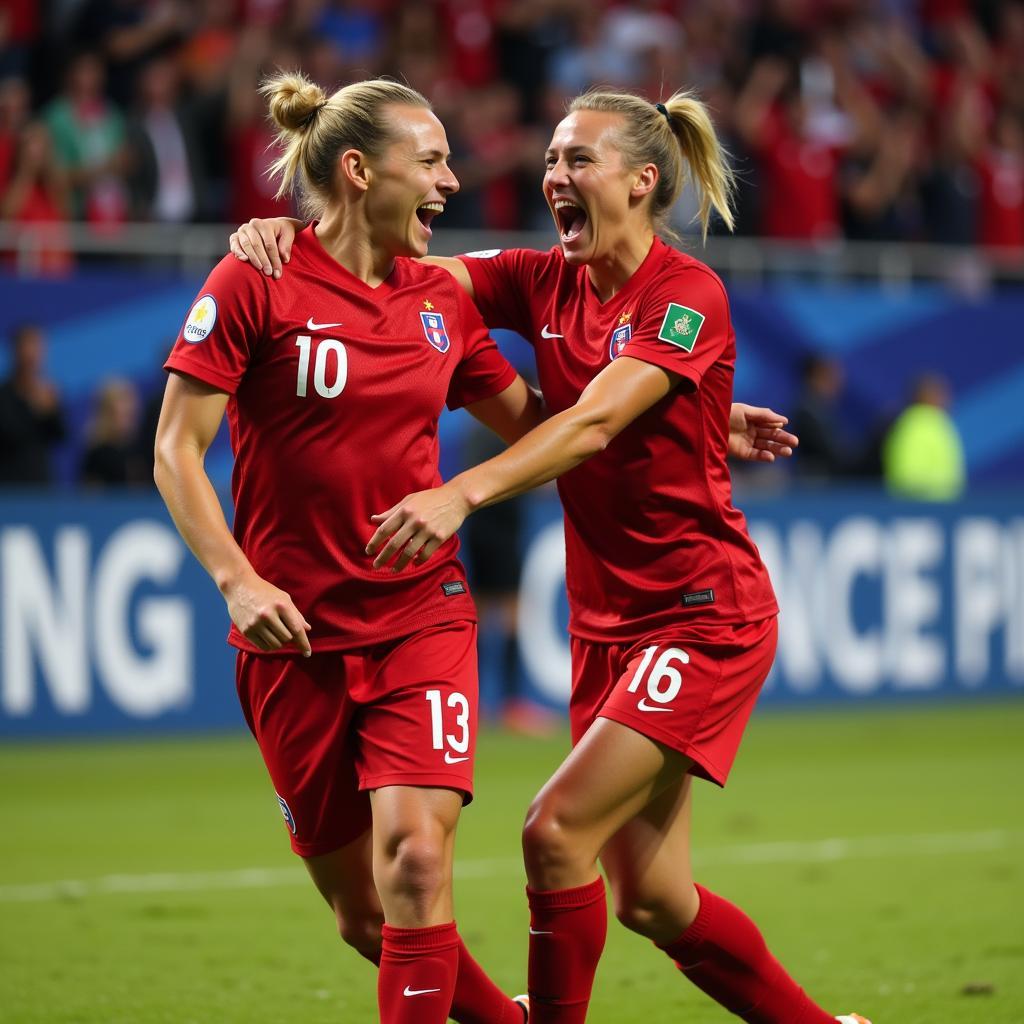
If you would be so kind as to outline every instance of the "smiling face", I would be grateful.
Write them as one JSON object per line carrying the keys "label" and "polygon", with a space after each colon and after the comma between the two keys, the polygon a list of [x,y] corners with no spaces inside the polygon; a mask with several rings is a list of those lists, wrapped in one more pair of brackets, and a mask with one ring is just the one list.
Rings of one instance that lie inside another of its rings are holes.
{"label": "smiling face", "polygon": [[373,243],[392,256],[426,256],[432,232],[431,220],[443,211],[448,197],[460,189],[458,181],[448,166],[449,151],[444,128],[436,116],[426,108],[392,105],[384,109],[392,140],[379,156],[368,158],[369,184],[366,195],[366,211]]}
{"label": "smiling face", "polygon": [[547,152],[543,191],[558,229],[564,257],[570,264],[581,265],[612,257],[626,239],[651,229],[649,202],[643,202],[658,178],[652,164],[640,170],[626,166],[616,137],[624,121],[620,114],[587,110],[570,113],[556,128]]}

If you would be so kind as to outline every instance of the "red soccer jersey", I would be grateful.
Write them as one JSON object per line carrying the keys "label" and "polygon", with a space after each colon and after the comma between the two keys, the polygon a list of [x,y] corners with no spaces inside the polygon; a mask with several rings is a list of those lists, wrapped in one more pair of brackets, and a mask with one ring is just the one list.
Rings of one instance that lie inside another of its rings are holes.
{"label": "red soccer jersey", "polygon": [[558,485],[565,512],[567,576],[571,634],[587,639],[612,642],[638,638],[660,627],[689,621],[752,622],[778,612],[769,578],[740,512],[731,505],[731,485],[726,460],[736,346],[725,291],[718,277],[702,263],[656,240],[644,262],[622,290],[602,304],[591,284],[586,269],[568,266],[557,247],[546,253],[520,249],[463,258],[473,280],[477,304],[489,326],[515,329],[535,346],[539,382],[549,408],[556,413],[574,405],[589,382],[614,358],[621,355],[651,363],[684,377],[680,386],[626,428],[606,449],[559,478]]}
{"label": "red soccer jersey", "polygon": [[[375,529],[369,518],[412,492],[438,486],[438,418],[445,402],[451,409],[496,395],[512,383],[516,372],[498,352],[470,300],[447,272],[399,258],[389,278],[375,289],[353,276],[325,252],[310,227],[297,236],[288,272],[277,282],[228,256],[209,275],[165,366],[199,379],[231,395],[227,408],[233,453],[234,536],[259,575],[287,591],[313,628],[309,638],[315,651],[359,647],[410,634],[427,625],[476,617],[453,537],[425,564],[396,573],[374,569],[364,549]],[[257,650],[233,626],[229,642],[245,650]]]}

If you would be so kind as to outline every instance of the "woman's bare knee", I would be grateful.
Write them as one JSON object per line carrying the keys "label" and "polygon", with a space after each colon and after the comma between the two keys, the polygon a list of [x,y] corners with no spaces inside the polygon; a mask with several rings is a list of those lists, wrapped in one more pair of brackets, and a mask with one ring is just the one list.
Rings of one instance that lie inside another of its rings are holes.
{"label": "woman's bare knee", "polygon": [[337,913],[336,918],[339,933],[342,940],[362,956],[375,963],[379,962],[381,947],[381,930],[383,923],[383,914],[374,913],[361,916],[355,915],[344,915]]}

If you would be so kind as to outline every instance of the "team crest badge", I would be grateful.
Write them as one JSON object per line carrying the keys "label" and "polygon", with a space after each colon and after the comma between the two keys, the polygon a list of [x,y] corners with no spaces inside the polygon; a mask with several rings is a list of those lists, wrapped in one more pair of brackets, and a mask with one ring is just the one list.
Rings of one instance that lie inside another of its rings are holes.
{"label": "team crest badge", "polygon": [[610,359],[614,360],[620,355],[631,337],[632,324],[627,323],[614,329],[610,336],[609,353]]}
{"label": "team crest badge", "polygon": [[705,319],[704,315],[693,309],[676,303],[669,303],[657,338],[684,349],[688,353],[692,352]]}
{"label": "team crest badge", "polygon": [[277,793],[277,797],[286,825],[292,834],[296,834],[297,829],[294,817],[286,800]]}
{"label": "team crest badge", "polygon": [[450,340],[447,334],[442,313],[427,311],[419,313],[426,339],[434,348],[443,353],[447,352],[450,346]]}

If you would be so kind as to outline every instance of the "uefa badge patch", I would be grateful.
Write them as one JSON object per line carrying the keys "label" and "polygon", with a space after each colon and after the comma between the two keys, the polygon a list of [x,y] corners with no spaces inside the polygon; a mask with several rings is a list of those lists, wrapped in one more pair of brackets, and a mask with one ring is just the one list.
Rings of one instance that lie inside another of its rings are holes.
{"label": "uefa badge patch", "polygon": [[212,295],[206,294],[199,298],[192,308],[185,322],[182,332],[184,340],[192,344],[197,344],[205,340],[211,332],[217,320],[217,303]]}
{"label": "uefa badge patch", "polygon": [[705,319],[704,315],[691,308],[675,303],[669,303],[662,326],[658,334],[658,338],[683,349],[688,353],[692,352]]}
{"label": "uefa badge patch", "polygon": [[618,327],[610,334],[609,355],[612,361],[620,355],[631,337],[631,331],[632,325],[628,323]]}
{"label": "uefa badge patch", "polygon": [[447,352],[450,346],[450,340],[447,334],[442,314],[434,312],[424,312],[419,313],[426,339],[434,348],[443,353]]}

